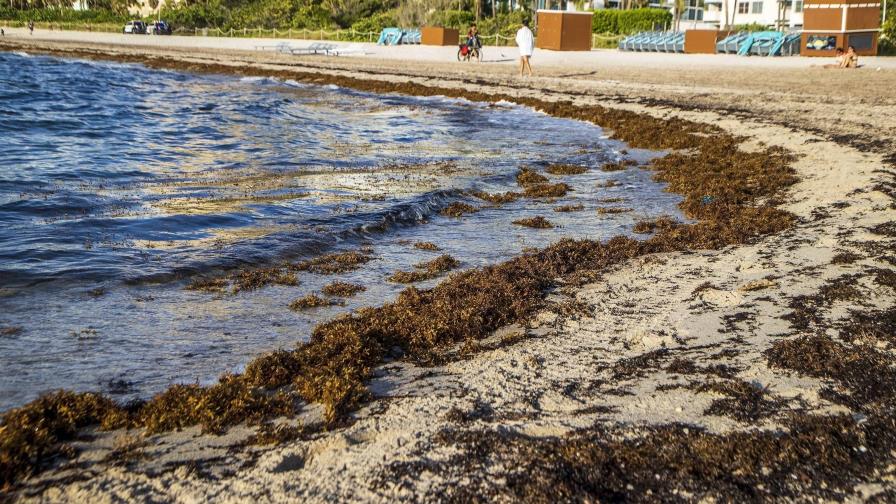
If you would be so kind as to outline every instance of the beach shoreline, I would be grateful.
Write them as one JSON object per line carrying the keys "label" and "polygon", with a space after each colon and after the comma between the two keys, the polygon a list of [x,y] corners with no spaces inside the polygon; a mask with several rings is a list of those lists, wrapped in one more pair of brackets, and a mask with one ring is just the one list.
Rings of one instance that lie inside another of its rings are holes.
{"label": "beach shoreline", "polygon": [[[71,501],[113,493],[136,499],[249,498],[266,500],[348,498],[363,500],[461,498],[451,491],[464,484],[494,498],[527,496],[487,476],[496,470],[510,480],[512,471],[488,456],[469,468],[452,458],[460,450],[473,450],[462,442],[445,442],[445,432],[482,433],[509,432],[536,438],[563,439],[578,430],[617,425],[647,439],[652,428],[681,423],[719,435],[753,430],[773,432],[792,414],[833,415],[866,411],[864,403],[849,408],[825,395],[824,372],[807,375],[776,369],[766,355],[780,340],[809,332],[793,327],[794,303],[848,275],[860,292],[827,300],[809,328],[834,335],[851,312],[886,312],[896,297],[884,271],[892,271],[892,238],[885,224],[893,220],[892,172],[894,98],[881,91],[894,76],[888,71],[837,76],[879,80],[844,98],[789,91],[773,93],[723,79],[720,87],[706,87],[712,76],[696,76],[690,87],[677,70],[644,71],[646,84],[637,82],[637,71],[618,81],[567,75],[575,68],[551,67],[545,76],[521,83],[505,68],[483,66],[491,75],[475,74],[481,70],[434,64],[408,71],[396,62],[320,58],[299,63],[275,54],[253,63],[254,53],[218,51],[191,52],[60,42],[3,40],[2,49],[139,62],[184,70],[286,75],[293,71],[319,75],[322,82],[356,79],[387,82],[400,78],[418,85],[460,89],[464,93],[503,93],[516,99],[571,100],[574,106],[596,105],[668,119],[677,118],[715,126],[732,135],[743,136],[742,148],[759,150],[774,145],[794,153],[798,182],[774,203],[798,218],[791,229],[752,242],[714,251],[667,252],[623,261],[580,285],[563,286],[548,297],[549,304],[521,326],[501,329],[498,339],[520,333],[513,344],[487,346],[465,358],[431,369],[396,362],[379,368],[369,387],[374,397],[347,425],[309,438],[247,453],[232,450],[240,431],[212,440],[193,431],[153,438],[153,456],[81,481],[67,480],[106,467],[98,457],[114,440],[86,443],[82,467],[62,469],[36,478],[22,495]],[[893,493],[893,468],[836,483],[858,495]],[[718,383],[747,384],[764,391],[747,410],[771,410],[746,416],[736,404],[727,410],[716,401],[737,397]],[[829,75],[817,69],[794,69],[776,79],[792,80]],[[713,92],[738,99],[714,104],[707,94]],[[839,110],[853,110],[852,115],[819,122]],[[893,350],[885,341],[874,346],[891,359]],[[415,479],[413,467],[424,468],[423,475]],[[770,69],[741,69],[762,74]],[[308,417],[321,414],[310,407]],[[878,453],[884,463],[890,455]]]}

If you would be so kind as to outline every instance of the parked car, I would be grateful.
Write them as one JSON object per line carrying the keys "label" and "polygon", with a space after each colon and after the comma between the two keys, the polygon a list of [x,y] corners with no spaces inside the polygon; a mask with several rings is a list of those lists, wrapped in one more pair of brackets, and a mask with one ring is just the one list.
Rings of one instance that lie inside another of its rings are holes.
{"label": "parked car", "polygon": [[149,23],[146,28],[146,33],[156,35],[171,35],[172,33],[171,27],[165,21],[157,21]]}
{"label": "parked car", "polygon": [[135,20],[127,22],[123,29],[123,33],[128,34],[146,34],[146,25],[143,21]]}

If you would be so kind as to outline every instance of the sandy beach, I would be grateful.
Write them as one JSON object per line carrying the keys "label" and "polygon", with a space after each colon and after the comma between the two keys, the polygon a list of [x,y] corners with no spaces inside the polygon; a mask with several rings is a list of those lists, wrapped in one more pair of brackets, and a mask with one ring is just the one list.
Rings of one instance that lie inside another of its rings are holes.
{"label": "sandy beach", "polygon": [[[568,54],[543,51],[533,57],[534,78],[516,78],[512,48],[488,48],[482,64],[452,62],[454,48],[363,46],[369,54],[348,56],[291,56],[253,49],[271,40],[159,37],[8,30],[0,49],[71,57],[134,61],[171,69],[285,76],[291,74],[437,87],[580,107],[596,106],[666,121],[682,120],[719,129],[709,135],[730,135],[743,153],[786,152],[796,182],[752,203],[792,214],[792,226],[734,244],[643,254],[557,282],[531,316],[504,326],[472,345],[441,348],[442,356],[426,365],[398,356],[375,368],[360,408],[323,429],[288,430],[321,424],[325,408],[315,403],[261,435],[255,425],[236,425],[221,435],[202,434],[199,426],[147,436],[138,429],[104,431],[91,427],[72,443],[76,455],[53,462],[8,490],[7,497],[24,502],[140,502],[525,501],[888,501],[896,500],[896,226],[896,58],[864,58],[856,71],[825,71],[814,58],[741,58],[730,56],[630,54],[613,51]],[[761,195],[762,172],[745,189]]]}

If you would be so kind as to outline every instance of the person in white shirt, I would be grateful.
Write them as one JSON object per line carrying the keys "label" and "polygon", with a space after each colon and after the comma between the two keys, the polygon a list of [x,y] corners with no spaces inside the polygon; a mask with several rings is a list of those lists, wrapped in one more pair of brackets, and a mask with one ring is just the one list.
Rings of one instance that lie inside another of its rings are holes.
{"label": "person in white shirt", "polygon": [[520,67],[519,74],[521,78],[525,69],[527,71],[529,76],[532,77],[532,70],[530,64],[530,57],[532,56],[534,49],[534,37],[531,30],[529,28],[529,24],[527,20],[523,20],[521,28],[518,31],[516,35],[516,42],[519,48],[520,54]]}

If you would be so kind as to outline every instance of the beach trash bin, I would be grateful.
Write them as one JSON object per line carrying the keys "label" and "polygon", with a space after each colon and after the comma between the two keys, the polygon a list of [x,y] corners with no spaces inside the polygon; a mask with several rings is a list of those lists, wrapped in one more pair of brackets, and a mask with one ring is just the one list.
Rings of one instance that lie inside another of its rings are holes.
{"label": "beach trash bin", "polygon": [[429,26],[421,28],[421,39],[420,43],[423,45],[442,46],[453,46],[459,44],[459,31],[456,29],[447,28],[435,26]]}
{"label": "beach trash bin", "polygon": [[537,48],[561,51],[590,51],[592,44],[592,12],[575,12],[552,10],[537,10],[537,31],[536,44]]}

